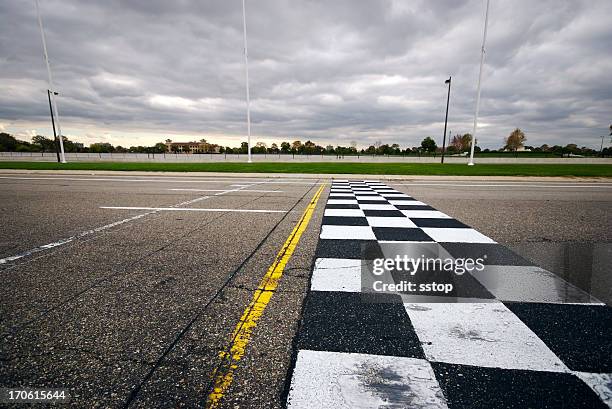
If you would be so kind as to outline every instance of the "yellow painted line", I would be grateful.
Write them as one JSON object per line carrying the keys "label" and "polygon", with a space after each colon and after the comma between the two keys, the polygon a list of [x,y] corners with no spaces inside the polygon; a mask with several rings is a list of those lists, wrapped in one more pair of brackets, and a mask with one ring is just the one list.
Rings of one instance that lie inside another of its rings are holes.
{"label": "yellow painted line", "polygon": [[232,384],[234,373],[238,366],[239,361],[244,357],[246,349],[259,320],[272,297],[284,272],[285,267],[292,256],[303,233],[308,225],[325,185],[324,183],[317,191],[298,222],[287,239],[255,291],[252,300],[243,313],[232,334],[230,350],[222,351],[218,354],[223,363],[213,371],[212,376],[214,383],[213,389],[207,398],[206,407],[211,408],[218,407],[224,395]]}

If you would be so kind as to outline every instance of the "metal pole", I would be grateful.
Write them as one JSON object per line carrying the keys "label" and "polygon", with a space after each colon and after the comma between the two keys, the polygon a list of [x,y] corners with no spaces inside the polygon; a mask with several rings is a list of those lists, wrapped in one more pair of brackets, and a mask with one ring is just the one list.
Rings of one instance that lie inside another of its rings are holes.
{"label": "metal pole", "polygon": [[51,90],[51,94],[50,94],[55,113],[55,122],[57,125],[57,131],[60,147],[61,162],[66,163],[63,141],[60,124],[59,118],[59,114],[55,97],[56,92],[53,84],[52,75],[49,62],[45,36],[42,21],[39,5],[39,0],[35,0],[38,22],[41,34],[44,56],[45,61],[48,74],[48,78],[49,90]]}
{"label": "metal pole", "polygon": [[485,47],[487,32],[488,21],[489,7],[490,0],[487,0],[486,6],[485,21],[483,39],[481,50],[481,57],[480,66],[477,89],[476,103],[474,121],[472,136],[470,153],[470,157],[468,165],[473,166],[474,164],[473,157],[474,159],[474,151],[476,140],[476,134],[480,100],[482,75],[485,55]]}
{"label": "metal pole", "polygon": [[[54,114],[51,99],[51,91],[47,90],[48,95],[48,99],[50,111],[52,125],[54,138],[54,143],[56,150],[57,162],[60,163],[61,161],[60,157],[60,153],[58,141],[56,131],[54,119]],[[44,153],[44,149],[43,147],[43,151]]]}
{"label": "metal pole", "polygon": [[445,148],[446,136],[447,127],[448,113],[449,108],[450,92],[451,86],[452,76],[449,76],[449,79],[444,82],[448,83],[448,88],[447,101],[446,110],[445,123],[443,137],[443,143],[441,159],[441,162],[443,165],[444,161]]}
{"label": "metal pole", "polygon": [[247,39],[246,14],[245,1],[246,0],[242,0],[243,16],[243,23],[244,45],[245,66],[246,88],[247,117],[248,151],[248,163],[252,163],[251,152],[251,135],[250,112],[250,106],[249,83],[248,54]]}

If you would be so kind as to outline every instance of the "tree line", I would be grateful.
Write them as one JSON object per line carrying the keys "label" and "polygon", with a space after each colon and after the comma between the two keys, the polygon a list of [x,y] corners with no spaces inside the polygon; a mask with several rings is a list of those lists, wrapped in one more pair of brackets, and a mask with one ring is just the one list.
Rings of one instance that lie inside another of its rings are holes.
{"label": "tree line", "polygon": [[[132,146],[128,148],[120,146],[114,146],[109,143],[93,143],[87,146],[82,143],[72,141],[64,135],[62,138],[65,152],[120,153],[162,153],[166,151],[166,145],[163,143],[158,143],[153,146]],[[40,135],[33,136],[30,142],[18,139],[8,133],[2,132],[0,135],[0,151],[7,152],[56,152],[56,140]]]}
{"label": "tree line", "polygon": [[[544,144],[540,146],[534,146],[524,145],[527,140],[525,133],[520,129],[516,127],[504,140],[504,145],[498,149],[481,149],[478,145],[478,139],[474,148],[475,153],[512,153],[517,154],[521,151],[532,153],[544,153],[556,156],[567,156],[571,155],[590,156],[612,156],[612,148],[608,147],[604,148],[600,151],[584,146],[580,147],[574,143],[570,143],[564,146]],[[456,134],[450,140],[444,150],[445,154],[467,154],[471,148],[472,135],[468,133],[464,134]],[[421,150],[433,154],[441,154],[443,149],[437,145],[434,139],[430,137],[426,137],[421,143]],[[610,134],[612,137],[612,125],[610,128]]]}
{"label": "tree line", "polygon": [[[273,143],[269,145],[263,142],[258,142],[251,148],[252,154],[335,155],[341,156],[348,155],[436,155],[442,153],[443,148],[439,146],[433,137],[425,137],[419,146],[406,147],[402,149],[399,144],[383,144],[380,140],[365,148],[357,149],[357,141],[351,141],[348,146],[334,145],[321,146],[309,140],[303,143],[299,139],[292,142],[283,141],[279,144]],[[560,156],[571,155],[594,156],[601,154],[605,156],[612,156],[612,148],[607,147],[601,151],[571,143],[564,146],[544,144],[538,147],[525,145],[527,139],[524,132],[517,128],[504,139],[504,145],[499,149],[481,149],[476,139],[475,153],[502,153],[525,151],[537,153],[544,153]],[[74,142],[63,136],[64,148],[66,152],[117,153],[167,153],[167,145],[161,142],[151,146],[115,146],[108,142],[93,143],[85,147],[83,143]],[[17,139],[8,133],[2,132],[0,136],[0,151],[9,152],[56,152],[56,144],[54,140],[41,135],[34,136],[30,142]],[[447,143],[444,150],[445,155],[466,155],[471,148],[472,134],[455,134]],[[248,143],[243,141],[239,147],[221,146],[211,144],[220,154],[246,154],[248,150]]]}

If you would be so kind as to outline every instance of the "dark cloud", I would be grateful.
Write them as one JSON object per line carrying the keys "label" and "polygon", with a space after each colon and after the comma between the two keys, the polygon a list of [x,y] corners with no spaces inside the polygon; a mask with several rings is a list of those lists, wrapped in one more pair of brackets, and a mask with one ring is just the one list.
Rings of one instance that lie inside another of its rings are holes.
{"label": "dark cloud", "polygon": [[[258,139],[311,138],[321,143],[348,143],[351,139],[365,145],[377,140],[415,146],[425,135],[441,136],[446,91],[443,80],[453,74],[450,126],[454,132],[471,131],[485,0],[410,1],[304,1],[260,0],[247,2],[253,130]],[[187,135],[203,134],[240,141],[245,131],[244,78],[241,1],[94,1],[40,0],[55,79],[62,96],[59,101],[65,132],[91,137],[99,135],[125,145],[159,140],[165,132]],[[612,31],[608,19],[612,12],[611,1],[492,1],[478,141],[484,146],[497,147],[514,126],[525,129],[530,144],[575,142],[593,147],[612,121],[612,85],[608,79],[612,66]],[[0,3],[4,23],[0,27],[0,126],[18,133],[47,128],[46,75],[33,2],[10,0]],[[119,139],[124,134],[132,135],[135,141]]]}

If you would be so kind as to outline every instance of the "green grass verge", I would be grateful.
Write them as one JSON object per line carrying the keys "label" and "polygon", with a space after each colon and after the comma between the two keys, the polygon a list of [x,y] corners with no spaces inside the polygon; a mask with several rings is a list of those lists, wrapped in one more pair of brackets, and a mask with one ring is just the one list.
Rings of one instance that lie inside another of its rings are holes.
{"label": "green grass verge", "polygon": [[232,162],[206,163],[157,163],[91,162],[76,162],[65,164],[60,164],[53,162],[35,162],[5,161],[0,163],[0,169],[61,170],[98,170],[123,171],[202,172],[272,173],[347,174],[408,175],[455,175],[478,176],[575,176],[612,177],[612,165],[606,164],[478,164],[474,167],[463,164],[376,163],[357,163],[347,162],[343,163],[327,162],[294,163],[258,162],[253,164]]}

